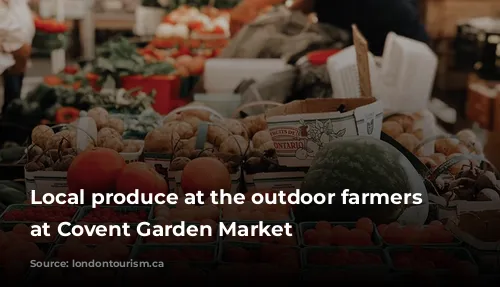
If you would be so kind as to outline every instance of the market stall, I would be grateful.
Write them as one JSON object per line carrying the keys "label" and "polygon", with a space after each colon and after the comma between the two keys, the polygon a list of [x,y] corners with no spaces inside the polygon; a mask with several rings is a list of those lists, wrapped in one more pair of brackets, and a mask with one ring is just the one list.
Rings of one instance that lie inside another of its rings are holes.
{"label": "market stall", "polygon": [[[497,283],[500,201],[500,174],[487,156],[479,136],[467,129],[454,134],[443,133],[432,113],[427,110],[437,66],[437,56],[425,45],[391,33],[385,49],[402,51],[398,62],[392,52],[379,59],[368,52],[368,43],[354,25],[352,46],[345,32],[311,22],[309,17],[275,7],[231,38],[228,10],[182,5],[162,17],[149,44],[141,48],[124,38],[113,38],[97,49],[95,60],[83,65],[69,65],[62,71],[49,76],[24,99],[14,102],[2,118],[6,123],[24,125],[25,134],[5,144],[0,153],[1,170],[20,169],[20,175],[0,181],[0,242],[6,255],[2,257],[0,273],[13,280],[23,278],[31,282],[66,282],[72,278],[80,283],[95,281],[94,271],[59,270],[55,273],[28,267],[29,260],[54,261],[121,260],[166,261],[167,268],[159,270],[106,270],[98,275],[100,282],[144,282],[144,275],[150,280],[225,282],[269,282],[270,276],[280,274],[279,282],[364,282],[394,284],[408,280],[421,283],[464,282]],[[133,233],[129,236],[72,236],[32,237],[29,232],[31,225],[49,221],[51,230],[60,222],[70,222],[73,226],[124,223],[136,226],[142,222],[167,226],[187,225],[196,228],[203,225],[214,229],[233,222],[242,230],[256,224],[280,228],[291,225],[292,236],[166,236],[155,236]],[[87,199],[94,193],[176,194],[181,199],[200,190],[205,200],[212,189],[244,194],[242,205],[221,204],[210,201],[198,205],[172,204],[103,205],[93,209],[89,204],[35,206],[30,194],[80,194]],[[254,204],[249,200],[256,194],[272,196],[281,193],[287,196],[308,194],[319,198],[333,192],[339,195],[328,204],[309,203]],[[340,195],[346,188],[353,197],[374,199],[366,204],[344,204]],[[384,203],[382,194],[391,199],[402,194],[421,199],[420,203]],[[29,247],[20,265],[10,268],[10,258]],[[39,29],[54,29],[54,25],[39,22]]]}

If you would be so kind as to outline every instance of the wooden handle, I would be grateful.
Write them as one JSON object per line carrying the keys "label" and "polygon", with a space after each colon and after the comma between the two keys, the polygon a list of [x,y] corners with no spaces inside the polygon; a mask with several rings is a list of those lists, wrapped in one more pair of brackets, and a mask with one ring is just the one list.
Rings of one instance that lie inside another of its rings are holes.
{"label": "wooden handle", "polygon": [[245,104],[242,105],[235,110],[233,114],[233,118],[238,118],[240,112],[248,108],[258,106],[265,106],[269,105],[278,106],[282,106],[283,104],[278,102],[270,101],[255,101],[257,102],[253,102]]}

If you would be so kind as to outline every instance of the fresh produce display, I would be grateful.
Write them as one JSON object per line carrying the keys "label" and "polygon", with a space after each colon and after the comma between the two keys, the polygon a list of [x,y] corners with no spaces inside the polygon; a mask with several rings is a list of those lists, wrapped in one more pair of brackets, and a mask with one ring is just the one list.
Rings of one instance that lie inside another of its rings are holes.
{"label": "fresh produce display", "polygon": [[167,220],[173,222],[178,222],[182,221],[198,223],[205,222],[219,222],[219,217],[220,211],[218,207],[212,204],[207,204],[202,206],[192,205],[185,204],[185,198],[180,197],[176,206],[158,205],[154,206],[154,219],[159,221],[163,221]]}
{"label": "fresh produce display", "polygon": [[367,218],[361,218],[356,223],[354,228],[350,229],[344,225],[339,224],[335,225],[325,221],[318,222],[309,226],[309,223],[301,223],[304,228],[302,237],[306,245],[317,246],[327,246],[331,245],[346,246],[371,246],[378,245],[378,239],[376,233],[374,236],[374,226],[372,221]]}
{"label": "fresh produce display", "polygon": [[39,244],[46,244],[55,242],[57,238],[57,229],[58,223],[53,223],[49,224],[48,232],[50,233],[50,236],[44,236],[46,235],[39,236],[35,236],[37,237],[31,235],[31,228],[29,224],[18,223],[14,225],[8,226],[3,226],[0,232],[0,238],[4,238],[4,236],[11,238],[13,237],[22,240]]}
{"label": "fresh produce display", "polygon": [[23,229],[21,233],[15,232],[6,232],[0,231],[0,247],[2,251],[2,256],[0,256],[0,272],[5,280],[18,280],[22,278],[29,269],[31,260],[40,261],[45,258],[45,252],[36,244],[27,240],[26,239],[26,235]]}
{"label": "fresh produce display", "polygon": [[101,244],[94,246],[90,246],[73,242],[67,242],[61,245],[57,245],[50,256],[55,259],[64,261],[69,260],[87,261],[94,260],[116,260],[120,261],[128,259],[130,252],[130,247],[118,241],[113,241]]}
{"label": "fresh produce display", "polygon": [[377,252],[362,250],[351,250],[343,248],[329,250],[314,248],[306,248],[306,260],[308,265],[313,265],[340,266],[348,266],[371,265],[383,265],[384,263],[382,257],[381,252]]}
{"label": "fresh produce display", "polygon": [[196,262],[211,263],[215,260],[216,254],[216,246],[204,245],[188,245],[184,246],[180,245],[170,246],[164,245],[160,247],[150,247],[146,245],[141,247],[136,256],[137,260],[150,261],[162,261],[167,263],[172,262]]}
{"label": "fresh produce display", "polygon": [[395,139],[406,147],[410,147],[409,151],[413,151],[420,142],[425,139],[424,130],[415,123],[422,119],[422,115],[418,113],[409,115],[397,114],[387,117],[384,121],[382,128],[383,132]]}
{"label": "fresh produce display", "polygon": [[[239,242],[260,243],[275,244],[282,245],[295,246],[299,244],[297,234],[298,231],[296,227],[292,230],[293,236],[282,236],[278,237],[266,236],[265,235],[261,236],[229,236],[229,235],[224,238],[224,241],[233,242]],[[280,224],[269,224],[272,226],[278,225]]]}
{"label": "fresh produce display", "polygon": [[60,222],[71,221],[76,214],[79,208],[72,206],[41,206],[19,205],[14,205],[4,212],[4,213],[0,219],[0,221],[7,222]]}
{"label": "fresh produce display", "polygon": [[377,228],[380,235],[386,243],[390,244],[401,245],[447,244],[451,244],[456,243],[453,233],[445,229],[444,225],[439,221],[432,221],[429,225],[423,226],[401,226],[399,223],[395,222],[388,225],[383,224],[378,226]]}
{"label": "fresh produce display", "polygon": [[124,278],[121,278],[126,282],[139,285],[144,283],[144,278],[148,278],[149,281],[154,282],[161,282],[164,280],[168,280],[171,282],[196,283],[209,281],[211,271],[204,270],[205,268],[187,263],[176,262],[168,265],[166,268],[131,268],[126,270],[123,274]]}
{"label": "fresh produce display", "polygon": [[445,250],[437,249],[417,248],[419,247],[408,250],[391,250],[389,253],[391,257],[394,267],[400,270],[405,269],[427,269],[432,270],[439,269],[458,270],[457,275],[465,271],[468,275],[472,271],[477,273],[477,266],[471,262],[470,256],[465,249],[451,249]]}
{"label": "fresh produce display", "polygon": [[240,264],[231,264],[219,265],[216,270],[212,271],[215,275],[211,278],[218,282],[223,283],[235,284],[236,283],[247,284],[251,282],[254,283],[268,283],[271,281],[282,283],[296,284],[299,279],[300,272],[295,268],[290,268],[290,266],[283,268],[279,265],[271,263],[244,263]]}
{"label": "fresh produce display", "polygon": [[[202,220],[199,225],[209,225],[211,229],[211,235],[207,234],[203,235],[193,236],[178,237],[172,236],[163,236],[159,237],[155,236],[142,237],[143,243],[148,244],[186,244],[190,243],[199,244],[209,244],[217,242],[217,233],[218,235],[217,223],[214,221],[209,219],[207,220]],[[157,225],[165,226],[169,226],[165,228],[171,228],[175,229],[176,223],[172,223],[164,220],[162,221],[158,221]],[[198,225],[196,224],[188,224],[188,226],[193,225]],[[155,230],[151,230],[152,234]]]}
{"label": "fresh produce display", "polygon": [[[314,194],[319,193],[329,193],[343,189],[350,189],[350,194],[357,194],[360,198],[362,194],[380,193],[389,195],[405,193],[420,194],[426,189],[420,176],[408,160],[403,157],[399,151],[388,143],[369,137],[357,137],[333,142],[324,146],[318,153],[305,177],[301,190],[302,192]],[[418,206],[410,206],[391,204],[364,204],[354,205],[342,203],[342,197],[337,196],[333,205],[318,205],[313,203],[308,205],[298,205],[294,211],[296,218],[301,221],[317,221],[324,220],[336,222],[355,221],[362,217],[367,217],[378,223],[389,223],[398,220],[404,213],[409,223],[420,224],[425,222],[428,212],[428,203],[425,192],[422,196],[422,204]]]}
{"label": "fresh produce display", "polygon": [[36,31],[32,44],[32,46],[36,48],[45,51],[49,51],[64,48],[67,43],[67,39],[66,34],[68,30],[68,26],[63,22],[58,21],[54,19],[43,19],[38,16],[34,18],[34,22]]}
{"label": "fresh produce display", "polygon": [[88,212],[83,217],[78,220],[78,222],[91,223],[139,223],[147,220],[149,215],[149,209],[140,209],[135,211],[124,209],[108,207],[102,207],[93,209],[88,208]]}
{"label": "fresh produce display", "polygon": [[222,244],[221,259],[227,263],[267,263],[283,267],[298,268],[300,267],[300,253],[298,248],[281,245],[271,244],[258,244],[260,245],[226,242]]}

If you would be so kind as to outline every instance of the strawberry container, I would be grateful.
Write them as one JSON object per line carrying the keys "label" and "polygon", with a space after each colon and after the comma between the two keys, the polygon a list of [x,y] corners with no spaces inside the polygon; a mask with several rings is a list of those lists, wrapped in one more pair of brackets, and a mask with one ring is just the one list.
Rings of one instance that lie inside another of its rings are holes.
{"label": "strawberry container", "polygon": [[[60,250],[66,245],[64,244],[57,244],[53,245],[49,252],[48,251],[46,262],[61,267],[83,267],[106,268],[117,267],[115,262],[126,262],[129,258],[116,259],[104,261],[95,260],[93,259],[89,261],[79,261],[75,258],[70,261],[63,261],[58,258]],[[126,245],[128,249],[128,258],[132,253],[133,248],[134,250],[134,245]],[[103,245],[82,245],[94,250]],[[104,249],[108,251],[108,248]]]}
{"label": "strawberry container", "polygon": [[381,272],[390,272],[390,261],[385,251],[382,249],[375,247],[318,247],[306,247],[302,249],[304,264],[305,269],[330,268],[365,270]]}
{"label": "strawberry container", "polygon": [[[6,210],[0,215],[0,224],[30,224],[46,222],[74,222],[79,212],[80,208],[75,206],[41,205],[16,204],[8,206]],[[40,211],[44,209],[49,210],[53,210],[56,208],[63,210],[60,212],[56,212],[56,211],[42,215],[40,215]],[[27,217],[33,219],[26,219],[22,217],[24,217],[23,212],[28,212]],[[13,219],[9,218],[12,216],[12,212],[14,212]],[[28,209],[34,209],[32,210],[26,210]]]}
{"label": "strawberry container", "polygon": [[[418,246],[430,247],[434,246],[438,247],[455,246],[459,247],[458,246],[462,245],[462,240],[461,240],[451,233],[453,236],[453,241],[449,243],[428,243],[422,244],[417,243],[413,244],[409,243],[405,244],[395,244],[387,242],[381,235],[380,237],[384,245],[393,247]],[[426,225],[421,228],[427,228],[430,226]]]}
{"label": "strawberry container", "polygon": [[[202,239],[197,237],[190,237],[194,240],[193,241],[187,242],[187,240],[177,239],[169,241],[161,242],[148,242],[148,241],[144,236],[140,236],[138,239],[138,244],[149,245],[176,245],[180,246],[189,245],[198,245],[202,244],[209,245],[217,245],[219,241],[219,239],[218,224],[214,231],[213,229],[212,232],[212,237],[214,237],[210,240],[204,240],[204,242],[201,242]],[[199,227],[201,225],[198,223],[185,223],[185,227],[191,226],[195,226]],[[173,225],[178,225],[181,223],[173,223]],[[145,227],[142,229],[145,230]],[[157,238],[159,237],[155,237],[153,238]]]}
{"label": "strawberry container", "polygon": [[[188,223],[199,224],[201,220],[198,219],[194,220],[193,219],[194,216],[187,216],[189,217],[179,218],[180,219],[172,218],[165,218],[166,220],[170,220],[171,222],[176,223],[183,221],[187,222]],[[155,210],[159,205],[154,204],[150,211],[149,221],[155,223],[159,222],[158,221],[157,218],[155,214]],[[219,210],[217,218],[205,218],[207,219],[211,219],[217,222],[218,222],[222,212],[219,207]],[[167,207],[171,210],[177,209],[177,205],[164,205]],[[192,208],[191,211],[195,211]]]}
{"label": "strawberry container", "polygon": [[[467,249],[460,247],[435,247],[437,246],[415,247],[408,246],[406,247],[387,247],[385,250],[387,253],[391,269],[397,272],[411,272],[416,270],[410,266],[406,267],[397,264],[398,258],[396,257],[408,256],[412,256],[413,252],[428,252],[434,257],[442,263],[449,258],[452,258],[461,261],[465,261],[470,263],[475,266],[477,265],[471,254]],[[445,273],[453,268],[453,266],[440,266],[439,263],[436,267],[430,257],[425,262],[430,264],[429,268],[432,269],[433,273],[440,274]],[[420,268],[424,268],[426,266],[419,266]]]}
{"label": "strawberry container", "polygon": [[[284,220],[270,220],[266,219],[260,220],[266,223],[270,224],[272,223],[276,224],[288,222],[290,223],[295,222],[295,218],[292,207],[291,209],[290,207],[289,210],[288,215],[289,213],[288,219]],[[242,220],[235,218],[225,218],[224,216],[224,212],[225,211],[221,210],[221,214],[220,221],[223,222],[231,222],[248,223],[252,223],[256,221],[258,220],[256,219],[246,220]]]}
{"label": "strawberry container", "polygon": [[[34,225],[42,226],[42,222],[38,223],[0,223],[0,230],[4,232],[12,232],[20,235],[22,239],[36,244],[40,247],[45,247],[50,246],[58,241],[59,235],[56,226],[50,228],[49,230],[50,236],[31,236],[31,226]],[[20,228],[19,225],[25,225]]]}
{"label": "strawberry container", "polygon": [[314,284],[323,285],[330,283],[332,285],[339,285],[351,286],[357,283],[365,283],[371,286],[396,286],[392,284],[392,274],[386,270],[374,269],[372,270],[368,268],[363,269],[355,268],[348,268],[326,267],[324,268],[304,269],[301,273],[301,283],[304,284],[310,283]]}
{"label": "strawberry container", "polygon": [[[273,227],[271,226],[282,225],[286,223],[290,224],[292,227],[292,231],[293,235],[292,237],[293,241],[288,242],[279,242],[279,237],[270,238],[266,238],[265,242],[259,240],[259,238],[251,237],[236,238],[232,238],[226,235],[221,238],[221,241],[226,242],[246,243],[253,244],[258,244],[267,243],[276,244],[284,246],[297,246],[301,243],[299,229],[297,223],[284,222],[282,223],[264,223],[264,225]],[[258,225],[258,220],[253,222],[235,222],[237,226],[242,225],[250,226],[253,225]],[[290,243],[295,242],[294,245]],[[230,224],[228,221],[226,224]]]}
{"label": "strawberry container", "polygon": [[[309,245],[305,243],[305,239],[304,234],[307,230],[314,229],[317,223],[318,222],[303,222],[299,224],[300,233],[301,245],[307,247],[316,247],[313,245]],[[382,241],[380,236],[375,225],[373,227],[373,231],[371,236],[371,240],[373,244],[374,245],[368,246],[341,246],[344,247],[354,247],[352,248],[361,247],[382,247]],[[332,227],[337,225],[345,227],[350,230],[356,227],[356,223],[354,222],[329,222],[332,226]]]}
{"label": "strawberry container", "polygon": [[141,261],[160,261],[166,263],[172,263],[189,262],[195,264],[208,265],[212,265],[216,264],[218,245],[206,245],[202,244],[196,245],[163,245],[141,244],[135,246],[131,254],[131,259]]}
{"label": "strawberry container", "polygon": [[[59,235],[56,242],[59,245],[61,245],[74,240],[75,238],[77,243],[80,243],[90,247],[95,247],[95,246],[107,243],[118,240],[122,242],[131,248],[134,245],[138,243],[139,239],[139,235],[136,235],[134,240],[126,240],[124,235],[119,236],[119,240],[116,235],[111,239],[103,239],[103,237],[99,237],[97,235],[89,236],[84,233],[85,239],[82,239],[82,237],[75,237],[71,235],[66,237],[66,236]],[[129,233],[136,232],[137,228],[137,224],[130,224]],[[68,233],[72,227],[77,224],[73,224],[73,225],[69,227],[67,226],[63,228],[63,232]],[[88,226],[97,226],[104,225],[101,223],[97,223],[93,224],[88,224]],[[92,240],[95,238],[99,238],[102,240]]]}
{"label": "strawberry container", "polygon": [[[152,207],[148,206],[101,206],[97,208],[93,208],[90,206],[83,206],[80,210],[74,222],[97,223],[117,223],[115,224],[127,223],[136,224],[142,222],[147,221],[150,215]],[[107,216],[111,213],[108,212],[124,215],[129,214],[131,218],[124,218],[117,220],[111,216],[108,220]],[[97,215],[89,222],[87,216],[93,213]],[[134,215],[141,213],[145,213],[144,219]]]}
{"label": "strawberry container", "polygon": [[272,265],[281,266],[285,268],[297,268],[298,271],[303,264],[303,260],[301,250],[298,246],[288,246],[272,244],[258,243],[234,242],[229,242],[221,241],[217,261],[222,264],[254,264],[267,263]]}
{"label": "strawberry container", "polygon": [[[28,272],[25,283],[25,286],[67,286],[71,285],[82,286],[86,282],[90,286],[96,283],[96,280],[99,280],[99,284],[104,284],[112,286],[117,285],[119,278],[119,270],[115,268],[104,268],[100,269],[94,268],[84,269],[77,266],[66,267],[58,266],[53,266],[49,267],[43,266],[33,268]],[[89,274],[85,274],[88,270]],[[61,274],[61,277],[56,276]]]}

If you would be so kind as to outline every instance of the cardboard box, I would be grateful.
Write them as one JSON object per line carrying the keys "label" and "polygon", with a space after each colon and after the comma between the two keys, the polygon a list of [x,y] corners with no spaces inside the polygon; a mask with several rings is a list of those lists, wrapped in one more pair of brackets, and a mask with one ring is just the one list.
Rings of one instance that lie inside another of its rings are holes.
{"label": "cardboard box", "polygon": [[[383,115],[383,104],[379,101],[372,97],[368,98],[342,99],[308,99],[294,102],[268,110],[266,114],[266,118],[278,157],[280,165],[294,167],[306,167],[310,165],[316,153],[323,145],[340,138],[354,136],[370,136],[379,139],[381,134]],[[344,112],[337,111],[344,106]]]}
{"label": "cardboard box", "polygon": [[467,95],[466,114],[468,119],[478,123],[480,127],[492,131],[500,131],[500,86],[492,87],[483,82],[474,82],[468,85]]}
{"label": "cardboard box", "polygon": [[305,176],[305,172],[271,172],[269,173],[258,173],[253,176],[253,182],[257,190],[262,190],[287,191],[294,191],[300,189]]}

